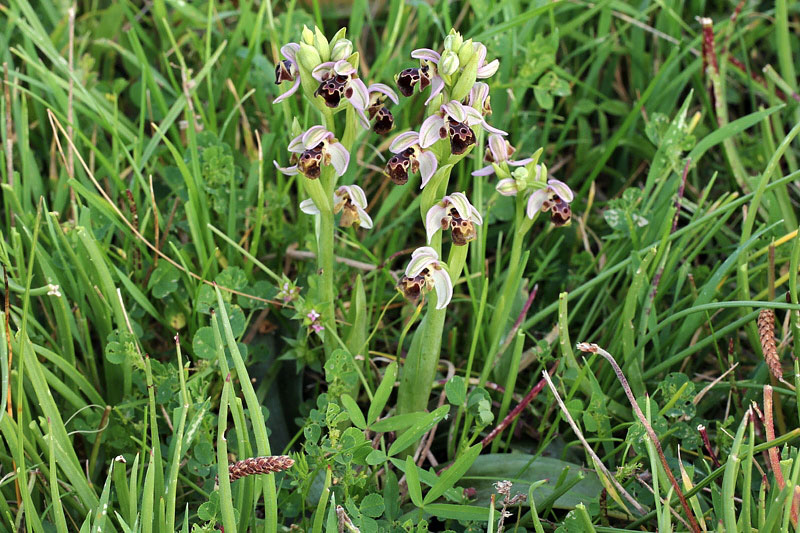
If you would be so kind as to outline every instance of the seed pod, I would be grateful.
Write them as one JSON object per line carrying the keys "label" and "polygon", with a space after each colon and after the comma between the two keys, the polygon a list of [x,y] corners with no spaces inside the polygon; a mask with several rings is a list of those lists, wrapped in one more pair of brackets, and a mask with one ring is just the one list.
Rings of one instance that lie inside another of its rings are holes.
{"label": "seed pod", "polygon": [[260,457],[248,458],[229,465],[229,471],[230,481],[232,482],[238,479],[249,475],[274,473],[289,469],[293,466],[294,460],[288,456],[264,456]]}
{"label": "seed pod", "polygon": [[778,380],[782,380],[783,374],[782,366],[777,351],[774,330],[775,314],[772,308],[761,310],[758,317],[757,322],[761,346],[764,357],[771,374]]}

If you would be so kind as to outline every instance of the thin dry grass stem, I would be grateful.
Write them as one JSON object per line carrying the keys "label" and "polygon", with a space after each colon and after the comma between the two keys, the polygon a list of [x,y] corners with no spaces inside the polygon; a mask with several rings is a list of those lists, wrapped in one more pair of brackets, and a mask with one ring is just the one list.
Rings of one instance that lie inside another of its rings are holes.
{"label": "thin dry grass stem", "polygon": [[597,353],[604,357],[612,367],[626,394],[637,417],[645,428],[659,456],[665,471],[679,499],[693,531],[697,533],[701,531],[693,512],[689,506],[687,501],[665,458],[661,444],[655,432],[637,403],[629,384],[621,369],[612,355],[595,344],[585,343],[577,343],[577,349],[584,352]]}
{"label": "thin dry grass stem", "polygon": [[352,533],[359,533],[360,529],[355,526],[342,505],[337,505],[335,509],[338,521],[338,533],[343,533],[347,532]]}
{"label": "thin dry grass stem", "polygon": [[535,284],[526,301],[515,322],[506,337],[502,345],[495,356],[495,365],[497,363],[510,345],[527,314],[538,292],[538,284]]}
{"label": "thin dry grass stem", "polygon": [[[769,385],[765,385],[763,391],[764,412],[763,414],[767,441],[772,441],[776,438],[774,426],[773,411],[773,388]],[[774,446],[769,448],[768,453],[770,465],[776,480],[777,485],[779,490],[783,490],[786,484],[780,464],[780,455],[777,447]],[[798,505],[800,501],[795,490],[793,497],[791,512],[791,519],[794,526],[797,527],[798,521]]]}
{"label": "thin dry grass stem", "polygon": [[780,359],[777,350],[774,331],[775,315],[774,310],[770,308],[765,308],[760,311],[757,320],[758,330],[762,352],[771,374],[776,380],[781,381],[783,377],[783,371]]}
{"label": "thin dry grass stem", "polygon": [[693,400],[694,405],[698,405],[704,396],[716,385],[723,379],[731,373],[740,363],[736,363],[727,370],[722,374],[707,385],[697,394]]}
{"label": "thin dry grass stem", "polygon": [[[536,397],[540,393],[547,381],[543,379],[538,382],[514,408],[504,418],[481,442],[482,447],[486,448],[499,434],[505,430]],[[553,375],[558,366],[558,361],[549,369],[549,376]]]}
{"label": "thin dry grass stem", "polygon": [[[234,99],[236,107],[238,107],[240,116],[240,124],[247,152],[250,157],[256,156],[256,144],[254,143],[246,112],[243,108],[242,103],[235,86],[229,77],[226,81],[226,85]],[[245,98],[248,96],[246,93]]]}
{"label": "thin dry grass stem", "polygon": [[616,489],[632,506],[639,514],[644,515],[647,511],[637,500],[630,495],[605,466],[586,440],[583,434],[571,416],[552,381],[548,372],[542,371],[543,377],[553,394],[565,418],[575,434],[596,466],[610,483],[612,483]]}
{"label": "thin dry grass stem", "polygon": [[[4,306],[4,321],[8,359],[8,375],[11,376],[13,356],[11,340],[10,319],[10,290],[8,278],[7,269],[5,265],[3,265],[5,291]],[[10,382],[7,391],[7,413],[11,420],[13,420],[12,393]],[[18,507],[22,505],[21,493],[18,479],[15,479],[15,490],[16,502]],[[16,472],[16,463],[12,458],[12,468]]]}
{"label": "thin dry grass stem", "polygon": [[[67,135],[71,143],[74,138],[74,130],[73,126],[74,116],[74,44],[75,26],[76,6],[73,4],[68,10],[68,88],[67,111]],[[75,178],[74,169],[75,169],[73,152],[68,152],[66,161],[67,173],[70,179]],[[72,214],[73,220],[77,220],[76,203],[75,190],[70,186],[70,203],[72,207]]]}
{"label": "thin dry grass stem", "polygon": [[272,300],[249,294],[233,289],[221,286],[211,281],[207,280],[195,273],[187,269],[164,253],[143,236],[124,215],[119,208],[111,199],[99,183],[78,151],[72,139],[66,136],[66,131],[49,108],[47,112],[54,133],[59,152],[65,161],[65,154],[58,135],[59,130],[68,141],[70,149],[74,152],[83,168],[94,185],[115,213],[137,238],[155,253],[180,271],[203,283],[235,295],[278,306],[285,306],[283,302]]}
{"label": "thin dry grass stem", "polygon": [[248,458],[228,465],[230,482],[250,475],[275,473],[290,469],[294,464],[294,460],[288,456],[283,455],[279,456],[267,456]]}

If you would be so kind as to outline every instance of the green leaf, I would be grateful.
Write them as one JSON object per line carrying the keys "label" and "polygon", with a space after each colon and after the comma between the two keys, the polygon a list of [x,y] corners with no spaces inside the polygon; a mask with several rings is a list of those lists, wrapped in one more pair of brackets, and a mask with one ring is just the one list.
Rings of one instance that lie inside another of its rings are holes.
{"label": "green leaf", "polygon": [[445,384],[445,391],[447,399],[450,403],[456,406],[462,406],[466,400],[466,390],[464,377],[459,376],[455,376]]}
{"label": "green leaf", "polygon": [[424,501],[425,504],[433,502],[454,485],[466,472],[472,465],[481,452],[482,445],[479,443],[472,446],[455,461],[452,466],[442,473],[437,482],[426,495]]}
{"label": "green leaf", "polygon": [[424,413],[411,413],[393,416],[382,420],[371,425],[370,429],[377,432],[385,432],[396,431],[407,428],[414,424],[420,417],[424,416]]}
{"label": "green leaf", "polygon": [[348,394],[343,394],[340,400],[342,405],[348,413],[350,419],[357,428],[366,429],[367,425],[362,413],[354,399]]}
{"label": "green leaf", "polygon": [[449,412],[450,406],[445,405],[428,414],[424,415],[418,422],[399,437],[391,446],[388,452],[390,456],[395,455],[409,447],[415,442],[434,425],[443,419],[445,415]]}
{"label": "green leaf", "polygon": [[385,462],[387,455],[381,450],[376,450],[372,450],[367,456],[366,459],[367,465],[374,466]]}
{"label": "green leaf", "polygon": [[208,326],[204,326],[197,330],[192,340],[192,346],[195,356],[204,359],[214,359],[216,356],[216,347],[212,328]]}
{"label": "green leaf", "polygon": [[165,261],[161,261],[152,273],[147,288],[151,290],[153,297],[161,299],[174,292],[177,288],[177,282],[180,276],[180,272],[172,265]]}
{"label": "green leaf", "polygon": [[360,512],[365,515],[374,518],[378,518],[383,514],[385,507],[383,497],[375,492],[364,497],[359,507]]}
{"label": "green leaf", "polygon": [[128,332],[115,329],[108,335],[105,350],[106,359],[113,364],[121,364],[127,360],[131,360],[136,354],[136,341],[134,336]]}
{"label": "green leaf", "polygon": [[368,411],[367,420],[367,425],[372,426],[375,421],[379,417],[389,398],[393,389],[397,374],[397,370],[398,366],[396,362],[392,362],[386,368],[383,378],[374,395]]}
{"label": "green leaf", "polygon": [[431,504],[425,507],[425,511],[441,519],[447,519],[469,521],[489,521],[490,510],[487,508],[475,506],[438,503],[436,504]]}
{"label": "green leaf", "polygon": [[411,454],[406,459],[406,469],[405,471],[409,495],[414,505],[419,508],[423,508],[423,502],[417,467]]}

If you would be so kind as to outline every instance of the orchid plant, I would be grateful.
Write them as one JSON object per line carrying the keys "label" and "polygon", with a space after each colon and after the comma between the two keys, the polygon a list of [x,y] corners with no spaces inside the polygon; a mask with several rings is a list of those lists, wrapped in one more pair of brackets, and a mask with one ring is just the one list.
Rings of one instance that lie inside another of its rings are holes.
{"label": "orchid plant", "polygon": [[[427,242],[414,251],[396,286],[400,293],[419,309],[410,320],[415,320],[427,300],[430,305],[416,330],[404,363],[398,395],[399,414],[425,410],[439,357],[447,306],[453,305],[454,289],[465,266],[469,243],[477,238],[484,223],[484,202],[471,203],[466,191],[448,192],[451,170],[488,137],[484,167],[474,172],[476,179],[497,175],[497,194],[518,197],[511,261],[517,274],[509,274],[496,304],[498,316],[505,316],[524,265],[519,265],[524,236],[540,212],[549,212],[555,226],[570,222],[572,193],[565,183],[547,177],[546,167],[538,162],[541,150],[529,158],[513,159],[515,151],[505,132],[486,121],[492,114],[489,80],[499,68],[499,59],[489,60],[486,46],[451,31],[444,40],[442,51],[424,48],[412,51],[411,58],[420,62],[399,72],[393,80],[398,92],[409,99],[428,90],[425,117],[417,129],[399,132],[389,143],[384,176],[398,186],[404,186],[419,173],[420,211]],[[323,338],[327,358],[339,341],[336,304],[343,295],[336,292],[334,254],[334,215],[341,213],[339,226],[373,229],[366,192],[357,184],[338,184],[339,180],[357,173],[349,172],[352,155],[359,152],[356,140],[369,138],[360,131],[368,130],[380,136],[392,133],[396,120],[389,105],[400,103],[396,91],[384,80],[366,80],[359,71],[363,60],[342,29],[329,41],[318,28],[304,29],[299,43],[289,43],[280,49],[284,58],[276,67],[276,83],[292,82],[292,87],[274,100],[282,103],[302,86],[305,99],[317,113],[312,113],[312,124],[303,131],[296,119],[288,147],[290,165],[274,164],[281,173],[301,176],[300,181],[308,197],[299,204],[302,212],[316,217],[316,254],[321,280],[313,309],[302,315],[310,331]],[[493,324],[492,343],[497,344],[503,323]],[[450,230],[450,250],[443,249],[443,232]]]}

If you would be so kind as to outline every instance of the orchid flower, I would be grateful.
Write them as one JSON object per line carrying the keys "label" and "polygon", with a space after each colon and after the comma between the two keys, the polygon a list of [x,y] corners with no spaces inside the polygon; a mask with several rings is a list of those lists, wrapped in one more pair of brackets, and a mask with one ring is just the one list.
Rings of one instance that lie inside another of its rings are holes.
{"label": "orchid flower", "polygon": [[[369,119],[376,119],[372,130],[381,135],[385,135],[393,129],[394,125],[394,118],[390,110],[383,104],[387,97],[396,104],[400,103],[396,94],[388,85],[380,83],[375,83],[368,86],[369,100],[367,111],[369,115]],[[362,119],[362,126],[364,117],[360,115]]]}
{"label": "orchid flower", "polygon": [[411,52],[412,57],[420,60],[420,68],[416,69],[406,69],[399,74],[397,80],[398,87],[403,95],[407,97],[413,95],[414,87],[418,81],[420,84],[420,90],[424,90],[430,83],[431,87],[431,93],[425,103],[426,105],[444,89],[445,83],[438,70],[441,55],[432,49],[422,48]]}
{"label": "orchid flower", "polygon": [[334,137],[333,133],[329,132],[322,126],[317,125],[312,127],[302,134],[297,136],[289,143],[288,150],[294,154],[300,154],[299,157],[293,154],[292,159],[297,163],[289,167],[280,167],[277,162],[273,162],[277,169],[287,175],[294,175],[300,173],[311,179],[319,178],[322,165],[332,165],[339,176],[343,175],[348,166],[350,157],[348,151]]}
{"label": "orchid flower", "polygon": [[408,180],[409,171],[414,172],[420,171],[422,177],[420,188],[425,186],[437,170],[438,162],[434,153],[420,147],[420,134],[413,131],[401,133],[396,137],[390,146],[390,151],[396,154],[388,161],[385,172],[395,184],[404,185]]}
{"label": "orchid flower", "polygon": [[471,89],[466,101],[467,105],[481,111],[484,116],[492,115],[492,110],[490,102],[489,87],[485,82],[476,82]]}
{"label": "orchid flower", "polygon": [[439,112],[427,118],[423,123],[420,129],[420,146],[427,149],[436,142],[449,136],[452,154],[457,155],[463,154],[469,147],[475,143],[475,134],[471,126],[480,125],[488,132],[506,136],[506,132],[490,126],[484,119],[480,112],[455,100],[451,101],[441,106]]}
{"label": "orchid flower", "polygon": [[485,79],[494,75],[497,71],[499,67],[499,60],[495,58],[492,62],[486,63],[487,48],[481,43],[474,43],[475,51],[478,55],[478,62],[477,79]]}
{"label": "orchid flower", "polygon": [[488,141],[487,150],[483,159],[490,164],[487,166],[472,172],[472,176],[487,176],[495,173],[494,165],[498,165],[505,163],[510,166],[524,166],[534,160],[531,158],[526,158],[521,160],[515,161],[510,160],[511,155],[515,152],[515,148],[505,139],[501,136],[496,134],[490,134]]}
{"label": "orchid flower", "polygon": [[275,98],[274,103],[279,103],[296,92],[300,84],[300,72],[297,63],[296,55],[300,48],[300,45],[296,43],[289,43],[281,47],[281,53],[286,58],[277,64],[275,72],[276,78],[275,83],[278,85],[285,81],[290,81],[294,83],[289,90]]}
{"label": "orchid flower", "polygon": [[556,179],[549,179],[546,187],[534,191],[529,198],[527,204],[526,213],[529,218],[533,219],[537,212],[551,212],[551,222],[557,226],[562,226],[568,223],[571,218],[571,209],[569,205],[572,201],[574,197],[572,192],[568,185]]}
{"label": "orchid flower", "polygon": [[433,205],[426,214],[426,224],[427,240],[430,244],[433,235],[440,230],[452,229],[452,241],[454,245],[464,245],[478,237],[474,224],[482,225],[483,221],[479,212],[469,201],[464,193],[457,192],[450,195],[443,197],[441,201]]}
{"label": "orchid flower", "polygon": [[312,75],[320,84],[314,94],[323,98],[327,107],[334,108],[339,107],[343,95],[347,99],[362,119],[362,125],[368,129],[369,123],[364,114],[369,102],[369,92],[365,84],[357,77],[356,68],[346,60],[339,60],[335,62],[331,61],[321,63],[312,71]]}
{"label": "orchid flower", "polygon": [[[366,211],[368,203],[363,189],[356,185],[345,185],[337,188],[333,195],[333,214],[343,213],[339,225],[343,227],[349,227],[357,223],[361,228],[370,229],[373,227],[373,221]],[[312,215],[320,214],[319,208],[314,204],[313,200],[309,198],[301,202],[299,206],[302,212]]]}
{"label": "orchid flower", "polygon": [[428,292],[432,289],[436,291],[437,299],[436,309],[444,309],[453,297],[453,285],[445,265],[439,261],[438,253],[432,248],[427,246],[416,249],[413,253],[404,275],[398,285],[398,289],[410,300],[415,303],[419,299],[420,295]]}

